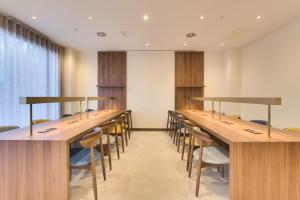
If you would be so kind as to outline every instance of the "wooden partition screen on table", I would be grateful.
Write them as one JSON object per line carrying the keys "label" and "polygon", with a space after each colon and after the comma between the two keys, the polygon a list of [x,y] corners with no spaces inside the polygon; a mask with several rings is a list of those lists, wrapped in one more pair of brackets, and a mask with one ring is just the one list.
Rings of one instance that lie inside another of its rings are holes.
{"label": "wooden partition screen on table", "polygon": [[194,96],[200,96],[200,97],[204,95],[204,52],[175,52],[175,110],[183,110],[191,108],[192,109],[203,110],[203,102],[199,101],[193,101],[190,106],[190,98]]}
{"label": "wooden partition screen on table", "polygon": [[108,101],[99,101],[98,104],[99,110],[105,110],[109,109],[124,110],[126,109],[126,82],[127,60],[127,52],[98,52],[98,96],[115,97],[115,98],[111,106]]}

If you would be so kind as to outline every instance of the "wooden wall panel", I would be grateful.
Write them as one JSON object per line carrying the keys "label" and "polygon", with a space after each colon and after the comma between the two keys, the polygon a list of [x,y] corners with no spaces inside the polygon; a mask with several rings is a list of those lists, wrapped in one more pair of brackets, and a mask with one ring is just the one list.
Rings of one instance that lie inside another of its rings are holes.
{"label": "wooden wall panel", "polygon": [[[195,96],[204,96],[204,52],[175,52],[175,110],[182,109],[189,109],[190,102],[189,101],[190,97]],[[203,102],[191,102],[191,109],[203,110]]]}
{"label": "wooden wall panel", "polygon": [[194,101],[190,102],[189,99],[192,96],[203,96],[203,89],[199,88],[191,88],[177,87],[175,93],[176,110],[180,110],[191,109],[203,110],[203,102],[199,101]]}
{"label": "wooden wall panel", "polygon": [[176,87],[199,87],[203,86],[204,80],[204,53],[202,52],[176,52],[175,55],[175,79]]}
{"label": "wooden wall panel", "polygon": [[111,110],[112,109],[119,110],[124,110],[122,109],[126,108],[126,88],[120,87],[117,87],[113,88],[101,88],[101,96],[112,96],[116,98],[112,101],[111,105],[109,101],[99,101],[98,107],[100,111],[101,110],[110,109],[111,106]]}
{"label": "wooden wall panel", "polygon": [[[127,60],[127,52],[98,52],[98,96],[112,96],[116,98],[113,102],[112,107],[113,108],[121,110],[126,109],[126,82]],[[110,103],[106,102],[101,102],[99,101],[98,105],[100,110],[110,109]]]}

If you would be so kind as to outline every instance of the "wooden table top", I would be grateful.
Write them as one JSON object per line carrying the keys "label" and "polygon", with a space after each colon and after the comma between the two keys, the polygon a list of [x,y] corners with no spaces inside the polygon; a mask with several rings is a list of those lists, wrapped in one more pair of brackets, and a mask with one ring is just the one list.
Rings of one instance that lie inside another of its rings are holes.
{"label": "wooden table top", "polygon": [[[213,119],[210,112],[199,111],[191,110],[179,110],[175,112],[182,114],[191,121],[210,133],[229,144],[236,142],[300,142],[300,134],[294,132],[284,131],[280,129],[274,128],[271,129],[271,138],[268,138],[267,130],[267,126],[262,125],[247,121],[238,119],[230,119],[225,116],[221,116],[221,120],[219,120],[219,115],[215,114]],[[263,134],[256,134],[245,131],[244,129],[252,129]],[[225,124],[224,122],[229,122]],[[228,124],[228,123],[232,123],[233,124]]]}
{"label": "wooden table top", "polygon": [[[2,133],[0,133],[0,141],[6,141],[10,140],[19,141],[17,140],[24,141],[65,141],[69,142],[73,141],[78,138],[83,134],[91,130],[96,127],[100,124],[105,122],[123,113],[124,111],[111,110],[107,111],[99,111],[89,112],[89,118],[87,118],[87,113],[82,113],[82,118],[80,121],[80,115],[77,115],[56,120],[47,122],[46,123],[38,124],[33,126],[33,135],[31,138],[29,135],[29,127],[26,127]],[[38,133],[38,132],[49,128],[56,128],[56,129],[46,133]]]}

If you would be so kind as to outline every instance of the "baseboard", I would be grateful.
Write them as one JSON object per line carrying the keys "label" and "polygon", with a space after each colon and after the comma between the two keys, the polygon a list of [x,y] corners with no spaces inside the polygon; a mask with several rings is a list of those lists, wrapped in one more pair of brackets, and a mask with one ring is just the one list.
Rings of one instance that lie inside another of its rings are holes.
{"label": "baseboard", "polygon": [[167,129],[165,128],[134,128],[131,130],[136,131],[167,131]]}

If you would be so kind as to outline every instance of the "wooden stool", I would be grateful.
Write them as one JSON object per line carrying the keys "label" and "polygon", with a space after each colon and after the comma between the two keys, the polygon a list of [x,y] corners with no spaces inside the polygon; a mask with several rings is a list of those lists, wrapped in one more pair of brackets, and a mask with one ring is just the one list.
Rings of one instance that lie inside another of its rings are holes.
{"label": "wooden stool", "polygon": [[103,176],[105,181],[106,179],[106,173],[104,163],[104,159],[103,154],[98,152],[94,147],[100,142],[100,147],[102,151],[103,152],[102,135],[101,130],[100,128],[96,128],[93,132],[86,135],[81,138],[80,143],[84,149],[71,158],[70,163],[70,180],[71,178],[71,169],[87,169],[92,171],[92,173],[93,187],[95,200],[97,200],[97,191],[96,170],[96,166],[95,162],[96,160],[100,160],[102,166]]}
{"label": "wooden stool", "polygon": [[[192,146],[196,145],[195,144],[195,141],[197,141],[199,145],[199,148],[194,151],[193,150],[193,149],[190,150],[189,167],[189,177],[191,177],[192,166],[193,156],[195,159],[193,160],[199,160],[199,164],[197,172],[196,187],[196,195],[198,198],[200,184],[201,170],[202,168],[206,167],[210,167],[210,166],[219,168],[220,167],[224,168],[224,166],[229,164],[230,160],[229,158],[229,154],[227,150],[220,146],[208,146],[204,147],[203,142],[209,143],[213,142],[213,141],[209,135],[201,131],[200,128],[196,127],[192,128],[188,127],[189,131],[192,132]],[[224,176],[224,170],[223,171],[223,178]]]}

